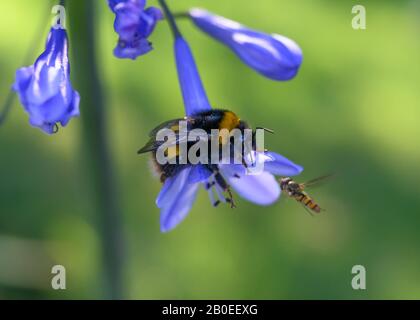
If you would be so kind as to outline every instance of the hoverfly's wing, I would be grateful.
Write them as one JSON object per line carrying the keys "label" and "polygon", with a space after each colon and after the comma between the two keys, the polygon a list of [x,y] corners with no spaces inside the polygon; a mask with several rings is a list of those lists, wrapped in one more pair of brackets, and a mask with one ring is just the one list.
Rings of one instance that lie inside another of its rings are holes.
{"label": "hoverfly's wing", "polygon": [[318,185],[333,177],[333,174],[329,174],[311,180],[301,184],[300,185],[301,188],[304,189],[308,187],[312,187],[316,185]]}
{"label": "hoverfly's wing", "polygon": [[179,119],[175,119],[167,121],[161,124],[149,132],[149,137],[152,138],[156,138],[157,133],[161,130],[164,129],[168,129],[172,130],[176,133],[179,132],[179,123],[182,121],[187,121],[188,124],[194,120],[190,118],[177,118]]}
{"label": "hoverfly's wing", "polygon": [[304,208],[307,213],[313,217],[315,216],[313,212],[307,207],[303,204],[301,204],[303,208]]}

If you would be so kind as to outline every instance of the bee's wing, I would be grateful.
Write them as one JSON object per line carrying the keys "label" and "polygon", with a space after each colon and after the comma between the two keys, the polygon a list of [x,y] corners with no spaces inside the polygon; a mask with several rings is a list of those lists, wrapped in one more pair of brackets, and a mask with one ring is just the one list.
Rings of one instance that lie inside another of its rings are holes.
{"label": "bee's wing", "polygon": [[172,147],[179,145],[181,143],[189,141],[187,135],[181,135],[183,136],[175,135],[173,139],[166,141],[157,141],[155,137],[152,137],[147,144],[138,151],[138,154],[141,154],[155,151],[164,143],[165,143],[165,147],[169,148]]}
{"label": "bee's wing", "polygon": [[311,186],[317,185],[324,181],[333,177],[333,174],[329,174],[311,180],[304,183],[300,184],[301,188],[304,189],[308,187],[313,187]]}
{"label": "bee's wing", "polygon": [[156,139],[158,132],[164,129],[172,130],[176,136],[174,140],[167,145],[170,146],[175,145],[180,142],[181,142],[178,134],[179,132],[179,121],[189,121],[188,119],[182,118],[177,119],[173,119],[162,123],[149,132],[150,139],[146,145],[138,151],[138,154],[141,154],[149,152],[156,151],[163,143],[163,141],[157,141]]}
{"label": "bee's wing", "polygon": [[159,141],[157,141],[153,138],[151,139],[150,139],[148,143],[138,151],[138,154],[142,154],[154,151],[158,149],[158,147],[163,143]]}
{"label": "bee's wing", "polygon": [[185,121],[189,122],[193,120],[192,119],[186,118],[177,118],[179,119],[175,119],[167,121],[159,125],[148,133],[150,138],[155,138],[158,132],[163,129],[170,129],[174,131],[174,132],[178,132],[179,130],[179,122],[181,121]]}

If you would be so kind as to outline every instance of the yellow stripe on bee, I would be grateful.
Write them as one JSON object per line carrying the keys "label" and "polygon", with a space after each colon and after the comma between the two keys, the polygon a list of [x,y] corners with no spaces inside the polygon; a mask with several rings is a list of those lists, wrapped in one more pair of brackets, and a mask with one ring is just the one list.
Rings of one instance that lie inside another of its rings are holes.
{"label": "yellow stripe on bee", "polygon": [[223,116],[222,119],[219,124],[219,143],[223,145],[227,144],[229,141],[230,135],[230,131],[238,127],[240,120],[235,113],[234,113],[230,111],[226,111]]}
{"label": "yellow stripe on bee", "polygon": [[236,114],[230,111],[226,111],[223,116],[221,121],[219,125],[219,130],[224,129],[226,129],[230,131],[239,126],[240,120]]}
{"label": "yellow stripe on bee", "polygon": [[177,157],[179,154],[179,146],[177,145],[173,146],[171,146],[166,149],[165,151],[165,155],[170,159]]}
{"label": "yellow stripe on bee", "polygon": [[178,125],[174,125],[170,127],[171,130],[175,132],[179,132],[179,125],[177,124]]}

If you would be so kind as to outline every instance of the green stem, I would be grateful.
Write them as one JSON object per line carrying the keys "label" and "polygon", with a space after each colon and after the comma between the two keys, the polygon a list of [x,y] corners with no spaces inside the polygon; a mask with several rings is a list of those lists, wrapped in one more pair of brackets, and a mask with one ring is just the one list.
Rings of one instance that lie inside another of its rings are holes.
{"label": "green stem", "polygon": [[101,239],[106,288],[105,299],[119,299],[123,298],[122,276],[124,243],[122,229],[121,212],[116,190],[115,175],[108,146],[107,134],[110,130],[106,126],[106,111],[100,78],[96,63],[95,43],[97,38],[97,31],[95,27],[100,25],[96,17],[96,12],[94,7],[95,1],[87,0],[72,0],[67,3],[69,17],[73,18],[70,26],[71,36],[73,69],[76,80],[75,88],[79,90],[81,98],[81,118],[83,133],[82,138],[84,145],[84,153],[86,157],[92,189],[94,193],[94,202],[97,212],[97,217]]}
{"label": "green stem", "polygon": [[178,12],[172,13],[172,16],[176,19],[187,19],[191,18],[190,13],[187,11],[183,11],[185,12]]}
{"label": "green stem", "polygon": [[182,36],[176,23],[175,20],[174,15],[173,17],[172,13],[167,5],[165,0],[159,0],[159,2],[165,14],[165,16],[169,24],[173,34],[175,38],[177,38],[182,37]]}
{"label": "green stem", "polygon": [[15,99],[16,95],[14,91],[10,90],[8,94],[5,102],[0,113],[0,125],[2,125],[2,124],[7,117],[8,114],[12,106]]}

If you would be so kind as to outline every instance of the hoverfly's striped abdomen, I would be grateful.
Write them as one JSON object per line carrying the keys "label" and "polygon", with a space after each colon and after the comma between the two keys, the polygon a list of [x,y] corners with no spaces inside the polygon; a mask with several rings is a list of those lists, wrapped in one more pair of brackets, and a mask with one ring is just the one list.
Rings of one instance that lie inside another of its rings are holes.
{"label": "hoverfly's striped abdomen", "polygon": [[301,202],[304,206],[313,211],[317,213],[321,213],[321,209],[319,205],[307,195],[303,193],[296,195],[295,198],[298,202]]}

